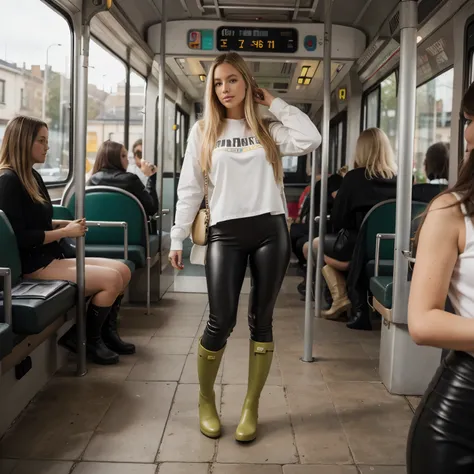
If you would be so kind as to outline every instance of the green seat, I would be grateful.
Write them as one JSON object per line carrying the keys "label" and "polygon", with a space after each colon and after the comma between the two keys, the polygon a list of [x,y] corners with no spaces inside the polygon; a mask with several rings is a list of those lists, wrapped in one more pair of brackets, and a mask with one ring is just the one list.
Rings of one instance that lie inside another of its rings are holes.
{"label": "green seat", "polygon": [[[379,261],[379,276],[389,276],[393,275],[394,265],[394,260],[388,260],[384,259]],[[366,265],[365,269],[367,277],[370,278],[375,275],[375,260],[370,260]]]}
{"label": "green seat", "polygon": [[13,335],[12,330],[10,325],[5,323],[0,323],[0,360],[2,359],[12,351],[13,345]]}
{"label": "green seat", "polygon": [[[46,297],[41,297],[33,291],[29,292],[30,297],[12,297],[12,331],[17,334],[38,334],[58,318],[63,315],[75,305],[77,293],[75,284],[67,282],[61,282],[61,287],[56,290]],[[21,279],[21,264],[15,234],[5,214],[0,210],[0,267],[6,267],[11,269],[13,293],[19,292],[19,290],[25,288],[29,283]],[[0,321],[5,322],[3,297],[0,301]],[[58,282],[44,282],[43,287],[53,286]],[[3,292],[3,280],[0,278],[0,288]]]}
{"label": "green seat", "polygon": [[[126,222],[128,231],[128,246],[129,252],[128,259],[132,261],[137,268],[147,268],[147,310],[150,311],[151,291],[151,261],[160,253],[160,239],[158,235],[150,235],[148,217],[140,201],[132,194],[122,189],[108,186],[90,186],[85,189],[85,216],[87,221]],[[114,258],[123,258],[124,252],[124,235],[123,228],[103,228],[90,227],[86,235],[86,255]],[[73,194],[66,205],[72,215],[74,215],[75,203],[75,194]]]}
{"label": "green seat", "polygon": [[392,309],[392,300],[393,280],[393,276],[379,276],[377,277],[372,277],[370,281],[370,290],[375,299],[384,307],[388,309]]}
{"label": "green seat", "polygon": [[[366,216],[360,230],[365,232],[365,270],[368,278],[375,276],[376,270],[376,248],[377,234],[395,234],[396,224],[396,200],[387,200],[373,207]],[[379,256],[379,275],[392,276],[393,272],[394,239],[382,239],[380,243]],[[412,202],[412,219],[424,212],[427,204],[419,202]]]}
{"label": "green seat", "polygon": [[[85,247],[86,257],[100,257],[114,259],[123,259],[124,255],[124,249],[123,245],[88,244]],[[146,266],[146,255],[144,247],[137,245],[128,245],[128,259],[133,263],[136,268],[142,268]]]}
{"label": "green seat", "polygon": [[[13,298],[12,312],[13,332],[17,334],[39,334],[58,318],[66,313],[75,305],[77,293],[75,285],[68,284],[46,299],[39,298],[17,299]],[[0,311],[3,314],[3,303],[2,301]]]}
{"label": "green seat", "polygon": [[[136,268],[135,264],[131,259],[125,260],[122,258],[124,254],[123,246],[118,246],[119,252],[115,247],[108,252],[113,256],[109,257],[126,264],[133,274]],[[73,220],[75,215],[72,215],[70,210],[64,206],[54,205],[53,208],[53,218],[63,220]],[[104,250],[102,246],[99,251],[97,248],[89,249],[89,253],[86,245],[86,256],[92,256],[96,257],[99,256],[103,256]],[[137,249],[140,255],[136,255],[136,258],[141,258],[144,262],[146,258],[144,255],[143,248],[137,246]],[[129,253],[137,250],[129,249]],[[71,243],[71,248],[74,249],[73,245]],[[107,250],[104,251],[107,253]]]}

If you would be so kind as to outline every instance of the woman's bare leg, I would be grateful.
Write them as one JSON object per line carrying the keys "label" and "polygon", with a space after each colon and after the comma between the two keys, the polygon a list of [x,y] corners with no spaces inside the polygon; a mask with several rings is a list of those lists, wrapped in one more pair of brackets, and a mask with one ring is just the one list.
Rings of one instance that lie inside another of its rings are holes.
{"label": "woman's bare leg", "polygon": [[[100,307],[110,307],[123,290],[124,281],[119,271],[111,267],[107,267],[91,264],[86,262],[85,271],[85,288],[86,296],[93,296],[92,303]],[[26,276],[27,278],[43,280],[66,280],[76,283],[76,259],[64,259],[53,261],[46,267]]]}

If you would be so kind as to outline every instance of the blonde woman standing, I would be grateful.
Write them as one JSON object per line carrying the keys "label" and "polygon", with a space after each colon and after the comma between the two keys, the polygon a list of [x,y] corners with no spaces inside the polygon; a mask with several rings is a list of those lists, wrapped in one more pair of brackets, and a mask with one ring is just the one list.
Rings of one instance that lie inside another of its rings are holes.
{"label": "blonde woman standing", "polygon": [[[249,303],[250,353],[248,389],[235,437],[239,441],[253,441],[256,437],[259,398],[269,372],[273,355],[272,315],[274,306],[289,263],[290,255],[290,241],[286,222],[281,155],[304,155],[314,150],[321,142],[320,134],[307,115],[273,96],[266,90],[257,88],[248,66],[237,53],[229,53],[217,57],[209,71],[206,89],[204,119],[196,124],[191,131],[179,183],[175,226],[171,230],[172,245],[169,258],[175,269],[182,269],[182,242],[189,235],[191,226],[204,196],[204,172],[209,177],[209,192],[210,223],[206,261],[206,274],[210,307],[210,317],[200,343],[198,353],[198,372],[200,385],[199,402],[200,429],[203,434],[212,438],[220,437],[221,427],[215,404],[214,383],[228,338],[235,326],[239,297],[248,261],[253,279]],[[271,122],[261,117],[258,108],[259,104],[268,107],[278,121]]]}

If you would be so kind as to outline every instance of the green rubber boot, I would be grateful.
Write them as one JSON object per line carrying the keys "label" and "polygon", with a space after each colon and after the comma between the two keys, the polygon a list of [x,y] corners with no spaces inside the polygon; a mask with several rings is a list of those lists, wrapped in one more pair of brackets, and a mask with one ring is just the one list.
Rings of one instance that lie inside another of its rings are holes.
{"label": "green rubber boot", "polygon": [[224,348],[217,352],[209,351],[199,343],[198,350],[198,374],[200,387],[199,398],[199,411],[200,429],[203,434],[210,438],[218,438],[221,433],[221,428],[219,416],[216,409],[215,400],[214,384],[224,351]]}
{"label": "green rubber boot", "polygon": [[256,342],[251,340],[249,350],[249,367],[248,388],[246,397],[243,406],[240,421],[235,433],[236,440],[242,442],[248,442],[253,441],[256,437],[257,432],[258,408],[260,395],[268,376],[273,359],[274,343],[268,343]]}

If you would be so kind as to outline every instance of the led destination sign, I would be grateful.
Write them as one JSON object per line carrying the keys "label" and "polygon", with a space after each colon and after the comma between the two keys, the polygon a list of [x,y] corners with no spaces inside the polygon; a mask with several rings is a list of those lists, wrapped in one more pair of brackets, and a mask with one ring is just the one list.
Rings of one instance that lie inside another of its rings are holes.
{"label": "led destination sign", "polygon": [[217,49],[220,51],[235,51],[271,53],[295,53],[298,48],[298,33],[296,29],[292,28],[252,28],[227,26],[218,28],[217,33]]}

